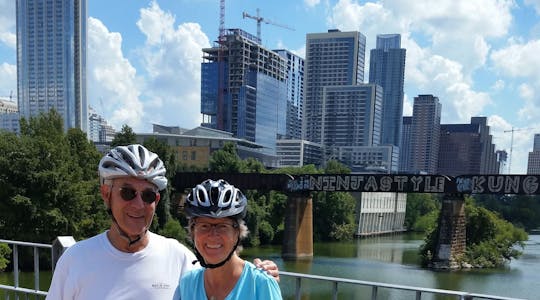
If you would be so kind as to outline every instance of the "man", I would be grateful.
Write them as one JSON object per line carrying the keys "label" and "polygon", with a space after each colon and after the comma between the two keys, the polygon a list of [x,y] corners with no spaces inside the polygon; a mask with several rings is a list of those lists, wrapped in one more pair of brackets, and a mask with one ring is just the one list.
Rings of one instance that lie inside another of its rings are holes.
{"label": "man", "polygon": [[[113,149],[101,159],[99,165],[100,185],[100,193],[111,217],[111,225],[109,230],[74,245],[63,254],[57,263],[49,291],[46,299],[149,299],[172,299],[182,274],[200,265],[194,265],[196,258],[189,249],[177,241],[153,233],[148,230],[152,222],[156,207],[160,199],[159,191],[165,189],[167,182],[164,164],[155,153],[149,151],[140,144],[125,146],[119,146]],[[265,269],[278,279],[278,268],[272,261],[261,262],[257,259],[255,264]]]}

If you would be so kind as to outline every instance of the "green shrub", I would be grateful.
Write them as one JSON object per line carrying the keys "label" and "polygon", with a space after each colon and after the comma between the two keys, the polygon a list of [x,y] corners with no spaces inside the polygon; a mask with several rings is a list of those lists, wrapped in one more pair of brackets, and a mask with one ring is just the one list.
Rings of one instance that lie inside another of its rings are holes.
{"label": "green shrub", "polygon": [[10,255],[12,251],[8,245],[6,244],[0,244],[0,271],[4,271],[10,261],[9,260]]}

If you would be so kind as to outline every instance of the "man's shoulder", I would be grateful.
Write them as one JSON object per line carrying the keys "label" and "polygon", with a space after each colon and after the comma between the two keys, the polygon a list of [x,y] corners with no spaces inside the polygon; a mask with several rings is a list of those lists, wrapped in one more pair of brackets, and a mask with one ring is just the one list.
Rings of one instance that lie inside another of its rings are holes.
{"label": "man's shoulder", "polygon": [[75,244],[68,248],[69,251],[84,251],[87,249],[93,248],[97,245],[99,244],[106,234],[106,232],[103,232],[89,238],[78,241]]}
{"label": "man's shoulder", "polygon": [[96,248],[100,247],[101,241],[106,233],[104,232],[97,235],[91,237],[87,239],[81,240],[77,242],[65,250],[60,257],[60,261],[63,261],[73,263],[79,261],[84,262],[78,258],[88,255],[95,255],[96,253],[100,253],[100,251],[96,251]]}

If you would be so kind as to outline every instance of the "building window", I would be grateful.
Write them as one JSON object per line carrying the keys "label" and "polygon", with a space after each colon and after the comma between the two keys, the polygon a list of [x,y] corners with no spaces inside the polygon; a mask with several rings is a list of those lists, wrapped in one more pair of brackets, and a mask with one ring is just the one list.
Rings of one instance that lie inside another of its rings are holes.
{"label": "building window", "polygon": [[196,151],[192,151],[191,154],[191,160],[196,160]]}

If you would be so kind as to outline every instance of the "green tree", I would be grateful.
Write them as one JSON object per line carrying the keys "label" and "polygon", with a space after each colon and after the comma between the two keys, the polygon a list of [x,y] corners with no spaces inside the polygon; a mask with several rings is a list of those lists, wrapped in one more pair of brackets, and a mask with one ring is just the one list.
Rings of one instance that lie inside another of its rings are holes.
{"label": "green tree", "polygon": [[173,238],[181,242],[186,245],[192,244],[191,243],[190,239],[189,241],[187,230],[183,227],[181,225],[179,221],[175,219],[170,219],[165,225],[162,229],[159,229],[158,233],[166,237]]}
{"label": "green tree", "polygon": [[46,114],[41,114],[28,120],[22,118],[20,136],[3,132],[0,136],[0,197],[0,230],[4,238],[37,242],[50,243],[58,235],[72,235],[77,239],[92,235],[103,229],[107,219],[99,194],[96,168],[99,155],[93,145],[87,142],[85,133],[75,129],[64,132],[62,117],[53,110]]}
{"label": "green tree", "polygon": [[[465,198],[466,228],[466,241],[467,247],[465,253],[462,257],[456,258],[461,262],[469,263],[475,267],[486,268],[500,267],[513,258],[518,258],[522,253],[515,247],[523,247],[523,242],[527,240],[527,235],[524,230],[516,227],[501,218],[495,213],[488,210],[482,207],[477,206],[472,198]],[[437,227],[427,234],[425,241],[420,250],[423,265],[428,265],[435,250],[438,238],[438,229]]]}
{"label": "green tree", "polygon": [[352,171],[347,166],[336,160],[329,160],[326,164],[324,172],[326,174],[348,174]]}
{"label": "green tree", "polygon": [[11,250],[7,244],[1,243],[0,244],[0,272],[3,272],[7,266],[9,262],[9,257],[11,253]]}
{"label": "green tree", "polygon": [[174,177],[176,166],[176,156],[173,149],[166,143],[155,138],[150,138],[144,142],[144,146],[151,151],[157,154],[163,162],[167,171],[165,176],[169,179],[169,183],[164,191],[161,191],[161,199],[156,209],[156,214],[158,222],[159,228],[163,228],[170,219],[172,214],[173,216],[177,210],[178,205],[171,205],[171,197],[173,189],[171,184]]}
{"label": "green tree", "polygon": [[242,168],[242,162],[237,153],[235,144],[231,143],[225,143],[222,149],[213,152],[210,158],[209,165],[209,169],[214,172],[229,173],[237,173],[241,172]]}
{"label": "green tree", "polygon": [[116,133],[111,143],[111,147],[121,146],[126,145],[128,145],[136,143],[136,135],[133,131],[131,127],[126,124],[125,123],[122,127],[120,132]]}
{"label": "green tree", "polygon": [[[404,224],[407,229],[417,231],[425,231],[436,225],[436,219],[437,213],[440,208],[440,205],[436,195],[427,193],[409,193],[407,195],[406,214]],[[433,220],[432,226],[426,221]]]}

